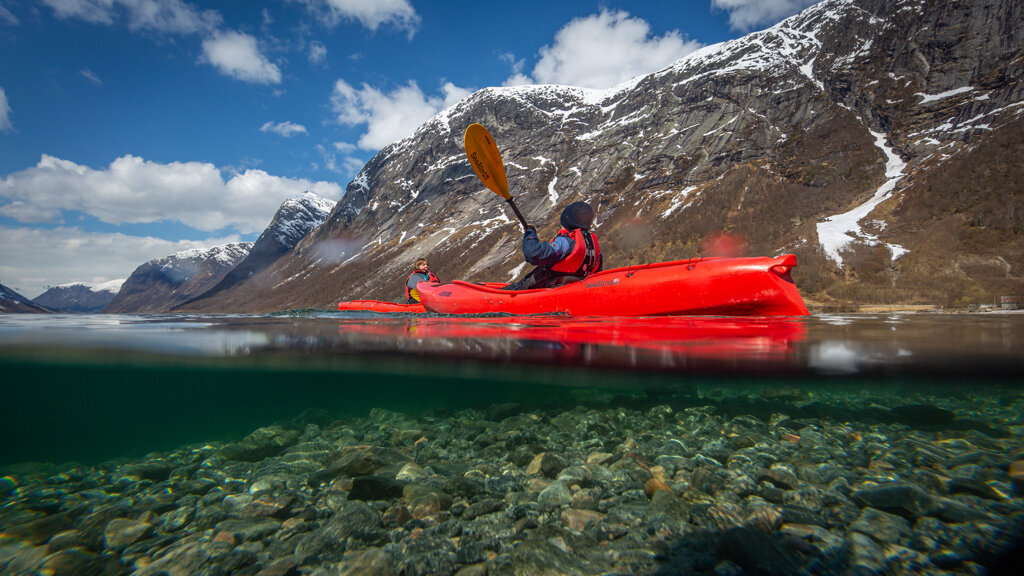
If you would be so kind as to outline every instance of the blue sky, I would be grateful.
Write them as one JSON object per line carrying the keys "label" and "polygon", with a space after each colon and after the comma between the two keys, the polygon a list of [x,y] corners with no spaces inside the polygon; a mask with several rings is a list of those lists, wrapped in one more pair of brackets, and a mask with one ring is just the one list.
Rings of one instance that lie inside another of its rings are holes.
{"label": "blue sky", "polygon": [[77,281],[102,282],[125,277],[142,262],[185,249],[255,239],[283,200],[308,189],[337,201],[353,176],[381,147],[411,134],[419,124],[480,88],[512,84],[551,83],[602,88],[661,68],[701,46],[734,38],[792,15],[817,0],[567,1],[494,2],[391,0],[273,0],[238,2],[222,0],[0,0],[0,282],[34,298],[45,286]]}

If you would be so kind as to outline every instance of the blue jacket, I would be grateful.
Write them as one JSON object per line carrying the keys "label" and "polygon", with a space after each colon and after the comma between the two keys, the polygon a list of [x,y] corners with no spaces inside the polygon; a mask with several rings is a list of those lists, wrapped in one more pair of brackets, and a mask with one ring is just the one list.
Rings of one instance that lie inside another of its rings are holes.
{"label": "blue jacket", "polygon": [[572,241],[562,236],[557,236],[550,242],[540,242],[536,230],[529,228],[524,235],[522,247],[525,260],[531,265],[549,268],[554,265],[573,250]]}

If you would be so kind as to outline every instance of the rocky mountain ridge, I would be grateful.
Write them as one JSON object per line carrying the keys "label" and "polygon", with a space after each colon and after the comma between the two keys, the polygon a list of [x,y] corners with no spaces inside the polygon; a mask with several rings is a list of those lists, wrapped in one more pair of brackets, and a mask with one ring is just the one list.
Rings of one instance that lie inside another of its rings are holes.
{"label": "rocky mountain ridge", "polygon": [[0,283],[0,313],[46,313],[51,311],[37,304],[32,300],[23,296],[14,290]]}
{"label": "rocky mountain ridge", "polygon": [[149,261],[138,267],[124,283],[120,291],[103,311],[109,313],[147,313],[164,312],[205,292],[217,284],[227,274],[245,259],[253,245],[252,243],[235,243],[208,249],[191,249]]}
{"label": "rocky mountain ridge", "polygon": [[212,311],[261,311],[309,307],[331,308],[338,300],[358,298],[397,299],[412,260],[427,255],[442,279],[511,280],[526,272],[519,249],[520,230],[501,202],[476,179],[462,151],[462,131],[473,121],[489,127],[501,150],[517,205],[542,234],[554,234],[562,207],[580,199],[595,206],[606,268],[713,254],[714,239],[725,235],[752,254],[796,253],[800,263],[793,276],[807,299],[824,303],[956,303],[989,301],[1000,295],[1024,293],[1024,198],[1019,188],[1024,136],[1024,4],[1010,0],[931,1],[826,0],[769,29],[697,51],[665,69],[602,92],[554,85],[483,89],[422,125],[413,136],[386,147],[363,168],[325,222],[285,255],[232,288],[230,297],[214,295],[204,303]]}
{"label": "rocky mountain ridge", "polygon": [[56,312],[89,313],[102,311],[113,299],[117,294],[125,280],[121,279],[109,282],[96,284],[83,282],[71,283],[51,287],[33,300],[37,303]]}
{"label": "rocky mountain ridge", "polygon": [[223,277],[217,284],[197,297],[182,304],[174,309],[199,311],[205,309],[211,300],[229,298],[233,287],[262,271],[291,250],[299,241],[325,221],[333,208],[335,203],[312,192],[305,192],[284,202],[275,214],[271,222],[254,244],[246,257]]}

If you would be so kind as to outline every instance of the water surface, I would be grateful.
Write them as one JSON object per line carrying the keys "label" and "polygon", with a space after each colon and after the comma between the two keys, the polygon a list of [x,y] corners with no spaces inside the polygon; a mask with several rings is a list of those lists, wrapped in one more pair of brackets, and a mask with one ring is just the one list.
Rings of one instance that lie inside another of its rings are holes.
{"label": "water surface", "polygon": [[403,315],[350,312],[298,311],[267,315],[0,315],[0,361],[5,377],[0,435],[18,440],[0,448],[0,464],[29,460],[81,460],[136,455],[185,443],[242,434],[262,424],[320,408],[339,415],[363,414],[373,407],[407,411],[462,408],[508,402],[573,406],[586,396],[578,389],[599,389],[604,397],[681,393],[710,394],[717,390],[800,388],[811,391],[829,388],[859,393],[905,389],[945,393],[966,408],[978,390],[994,387],[1001,394],[1017,394],[1024,369],[1024,314],[932,314],[822,315],[806,318],[671,317],[661,318],[574,318],[555,316],[481,316]]}
{"label": "water surface", "polygon": [[444,317],[298,311],[271,315],[0,315],[0,573],[79,573],[119,575],[299,573],[319,576],[378,566],[383,573],[452,574],[466,570],[500,576],[554,570],[561,574],[998,574],[1020,564],[1024,530],[1024,316],[1012,314],[946,315],[942,314],[822,315],[805,318],[576,318],[544,316]]}

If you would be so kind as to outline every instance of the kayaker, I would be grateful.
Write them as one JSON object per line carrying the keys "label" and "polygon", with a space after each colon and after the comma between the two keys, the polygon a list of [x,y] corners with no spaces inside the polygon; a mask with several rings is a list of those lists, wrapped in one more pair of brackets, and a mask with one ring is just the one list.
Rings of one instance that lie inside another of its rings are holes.
{"label": "kayaker", "polygon": [[407,278],[405,285],[405,291],[407,302],[411,304],[420,302],[417,287],[418,283],[423,282],[429,282],[438,283],[440,282],[437,276],[429,270],[429,265],[427,259],[421,258],[414,261],[414,269]]}
{"label": "kayaker", "polygon": [[550,242],[540,243],[536,229],[532,226],[526,226],[522,247],[525,260],[536,267],[521,280],[504,287],[503,290],[522,290],[554,287],[577,281],[602,269],[602,259],[596,235],[589,230],[594,221],[594,212],[590,205],[585,202],[574,202],[565,208],[559,218],[562,228]]}

